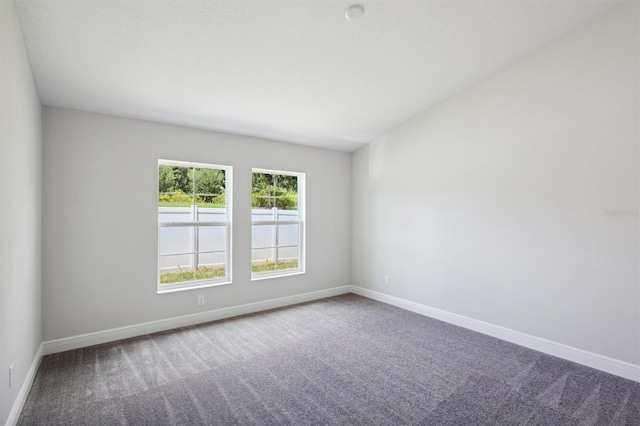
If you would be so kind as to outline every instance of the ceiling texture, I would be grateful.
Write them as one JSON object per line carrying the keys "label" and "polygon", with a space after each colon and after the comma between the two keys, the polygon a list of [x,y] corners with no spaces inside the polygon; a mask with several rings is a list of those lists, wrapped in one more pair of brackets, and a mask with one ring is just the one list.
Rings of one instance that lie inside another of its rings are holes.
{"label": "ceiling texture", "polygon": [[361,0],[365,15],[354,21],[346,20],[344,11],[356,1],[306,0],[14,0],[42,104],[150,120],[347,151],[351,151],[428,108],[539,49],[614,7],[620,0]]}

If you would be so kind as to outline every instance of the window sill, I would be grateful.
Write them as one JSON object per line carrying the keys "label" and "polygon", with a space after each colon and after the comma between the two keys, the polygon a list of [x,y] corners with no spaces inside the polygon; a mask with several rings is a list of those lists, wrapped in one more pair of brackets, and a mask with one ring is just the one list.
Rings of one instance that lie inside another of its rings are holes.
{"label": "window sill", "polygon": [[158,294],[172,293],[182,291],[200,289],[209,287],[229,285],[233,282],[230,280],[219,281],[203,280],[196,283],[191,284],[175,285],[175,286],[168,284],[169,285],[158,286],[157,291]]}
{"label": "window sill", "polygon": [[258,281],[271,279],[276,278],[286,277],[305,274],[306,272],[303,270],[293,270],[289,272],[279,273],[270,273],[256,274],[252,274],[251,281]]}

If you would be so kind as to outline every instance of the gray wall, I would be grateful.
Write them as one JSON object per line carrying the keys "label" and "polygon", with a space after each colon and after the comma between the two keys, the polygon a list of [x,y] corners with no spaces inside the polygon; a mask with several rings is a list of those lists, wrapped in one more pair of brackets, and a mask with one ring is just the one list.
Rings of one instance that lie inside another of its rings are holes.
{"label": "gray wall", "polygon": [[[143,121],[57,108],[45,107],[43,111],[43,254],[43,339],[50,340],[215,309],[320,290],[349,284],[350,270],[351,165],[349,153],[300,146]],[[157,239],[157,162],[158,158],[233,166],[233,285],[223,286],[156,295]],[[251,236],[251,167],[302,172],[306,173],[307,228],[306,233],[307,274],[250,282]],[[196,306],[199,293],[205,295],[206,306]],[[326,213],[328,206],[333,209],[331,214]]]}
{"label": "gray wall", "polygon": [[[41,158],[40,106],[22,37],[15,13],[13,2],[0,0],[0,332],[0,425],[5,423],[41,342]],[[9,388],[8,368],[14,363],[14,387]]]}
{"label": "gray wall", "polygon": [[[404,124],[353,155],[353,192],[352,283],[433,307],[632,363],[640,364],[639,218],[633,210],[625,217],[607,217],[605,209],[639,209],[639,100],[638,2],[630,2]],[[391,276],[391,287],[384,286],[384,275]]]}

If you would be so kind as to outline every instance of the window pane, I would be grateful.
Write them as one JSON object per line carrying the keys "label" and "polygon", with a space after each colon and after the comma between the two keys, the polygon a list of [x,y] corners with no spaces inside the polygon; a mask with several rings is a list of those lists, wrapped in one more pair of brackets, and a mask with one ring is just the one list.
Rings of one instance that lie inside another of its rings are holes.
{"label": "window pane", "polygon": [[252,250],[252,273],[268,272],[275,271],[276,266],[275,257],[275,248],[264,248],[262,249],[256,249]]}
{"label": "window pane", "polygon": [[218,208],[225,208],[226,204],[226,179],[224,170],[207,168],[194,168],[195,190],[195,196],[197,205],[201,207]]}
{"label": "window pane", "polygon": [[226,251],[224,252],[198,253],[197,257],[198,259],[198,269],[196,273],[197,280],[221,278],[227,277],[226,264],[227,266],[227,255]]}
{"label": "window pane", "polygon": [[194,255],[192,254],[178,254],[174,255],[160,255],[160,267],[161,271],[166,272],[175,272],[179,271],[192,270]]}
{"label": "window pane", "polygon": [[198,252],[226,251],[227,243],[227,226],[200,226],[197,231],[198,235]]}
{"label": "window pane", "polygon": [[291,246],[295,246],[297,247],[299,239],[299,224],[288,224],[286,225],[277,225],[277,239],[278,247]]}
{"label": "window pane", "polygon": [[298,269],[299,265],[298,258],[296,257],[290,257],[285,259],[281,258],[278,262],[276,266],[277,271],[278,270],[283,270]]}
{"label": "window pane", "polygon": [[160,264],[160,284],[167,284],[192,281],[194,280],[193,268],[195,255],[169,255],[167,256],[160,256],[159,262]]}
{"label": "window pane", "polygon": [[[161,284],[165,284],[226,277],[227,253],[227,234],[228,230],[226,226],[204,226],[200,227],[160,227],[160,245],[161,249],[159,263]],[[198,251],[194,253],[194,244],[198,246]],[[193,239],[195,231],[198,239]]]}
{"label": "window pane", "polygon": [[158,171],[158,207],[188,207],[192,205],[194,201],[193,194],[193,179],[194,171],[192,167],[164,165],[160,164]]}
{"label": "window pane", "polygon": [[252,272],[262,272],[274,270],[276,255],[276,227],[273,225],[252,225]]}
{"label": "window pane", "polygon": [[260,225],[254,224],[252,227],[252,248],[259,249],[257,248],[275,247],[275,226],[271,225]]}
{"label": "window pane", "polygon": [[300,228],[298,224],[293,224],[289,225],[277,225],[278,242],[277,249],[277,270],[297,269],[299,264],[299,242],[299,232]]}
{"label": "window pane", "polygon": [[193,227],[188,226],[184,227],[161,227],[159,238],[160,255],[192,253],[194,252],[194,231]]}
{"label": "window pane", "polygon": [[252,264],[265,264],[272,263],[275,259],[275,247],[264,247],[260,248],[256,248],[252,249]]}
{"label": "window pane", "polygon": [[252,272],[256,273],[290,269],[297,269],[299,265],[299,255],[300,251],[299,240],[300,224],[272,225],[262,225],[254,224],[252,227]]}
{"label": "window pane", "polygon": [[[228,230],[226,226],[204,226],[200,227],[160,227],[160,242],[161,252],[159,262],[161,284],[166,284],[208,279],[222,278],[227,276],[226,266],[227,262],[227,234]],[[198,247],[197,253],[193,250],[194,244]],[[193,239],[195,231],[197,238]]]}
{"label": "window pane", "polygon": [[[268,194],[268,189],[272,184],[273,180],[273,176],[270,174],[255,172],[252,175],[252,195],[254,196],[253,205],[254,208],[270,208],[273,206],[267,206],[263,199],[267,198]],[[260,203],[256,200],[259,199]]]}
{"label": "window pane", "polygon": [[298,210],[298,176],[283,175],[254,172],[252,180],[252,207],[255,209],[271,209],[276,207],[280,210]]}

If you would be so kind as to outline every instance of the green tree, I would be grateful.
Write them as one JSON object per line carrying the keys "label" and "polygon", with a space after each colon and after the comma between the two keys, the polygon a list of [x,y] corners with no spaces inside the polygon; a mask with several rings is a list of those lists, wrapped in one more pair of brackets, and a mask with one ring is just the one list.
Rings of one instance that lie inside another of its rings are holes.
{"label": "green tree", "polygon": [[252,180],[252,206],[255,208],[267,208],[276,207],[286,210],[295,210],[299,207],[297,206],[298,196],[298,176],[270,174],[266,173],[253,173]]}
{"label": "green tree", "polygon": [[274,185],[290,193],[298,193],[298,176],[282,175],[276,175],[275,178]]}
{"label": "green tree", "polygon": [[213,198],[218,195],[224,194],[226,185],[225,178],[225,172],[222,170],[206,168],[195,168],[195,185],[196,193],[201,195],[202,199],[206,202],[212,202]]}
{"label": "green tree", "polygon": [[298,193],[298,176],[268,174],[266,173],[253,173],[252,182],[253,192],[257,192],[275,188],[281,189],[287,192]]}
{"label": "green tree", "polygon": [[193,167],[173,166],[174,184],[174,191],[179,189],[183,192],[188,194],[193,192],[193,185],[192,181],[193,175]]}
{"label": "green tree", "polygon": [[272,183],[273,179],[272,175],[263,173],[252,173],[252,192],[255,193],[267,190],[268,186]]}
{"label": "green tree", "polygon": [[158,171],[159,193],[174,192],[174,180],[173,167],[168,165],[160,165]]}

